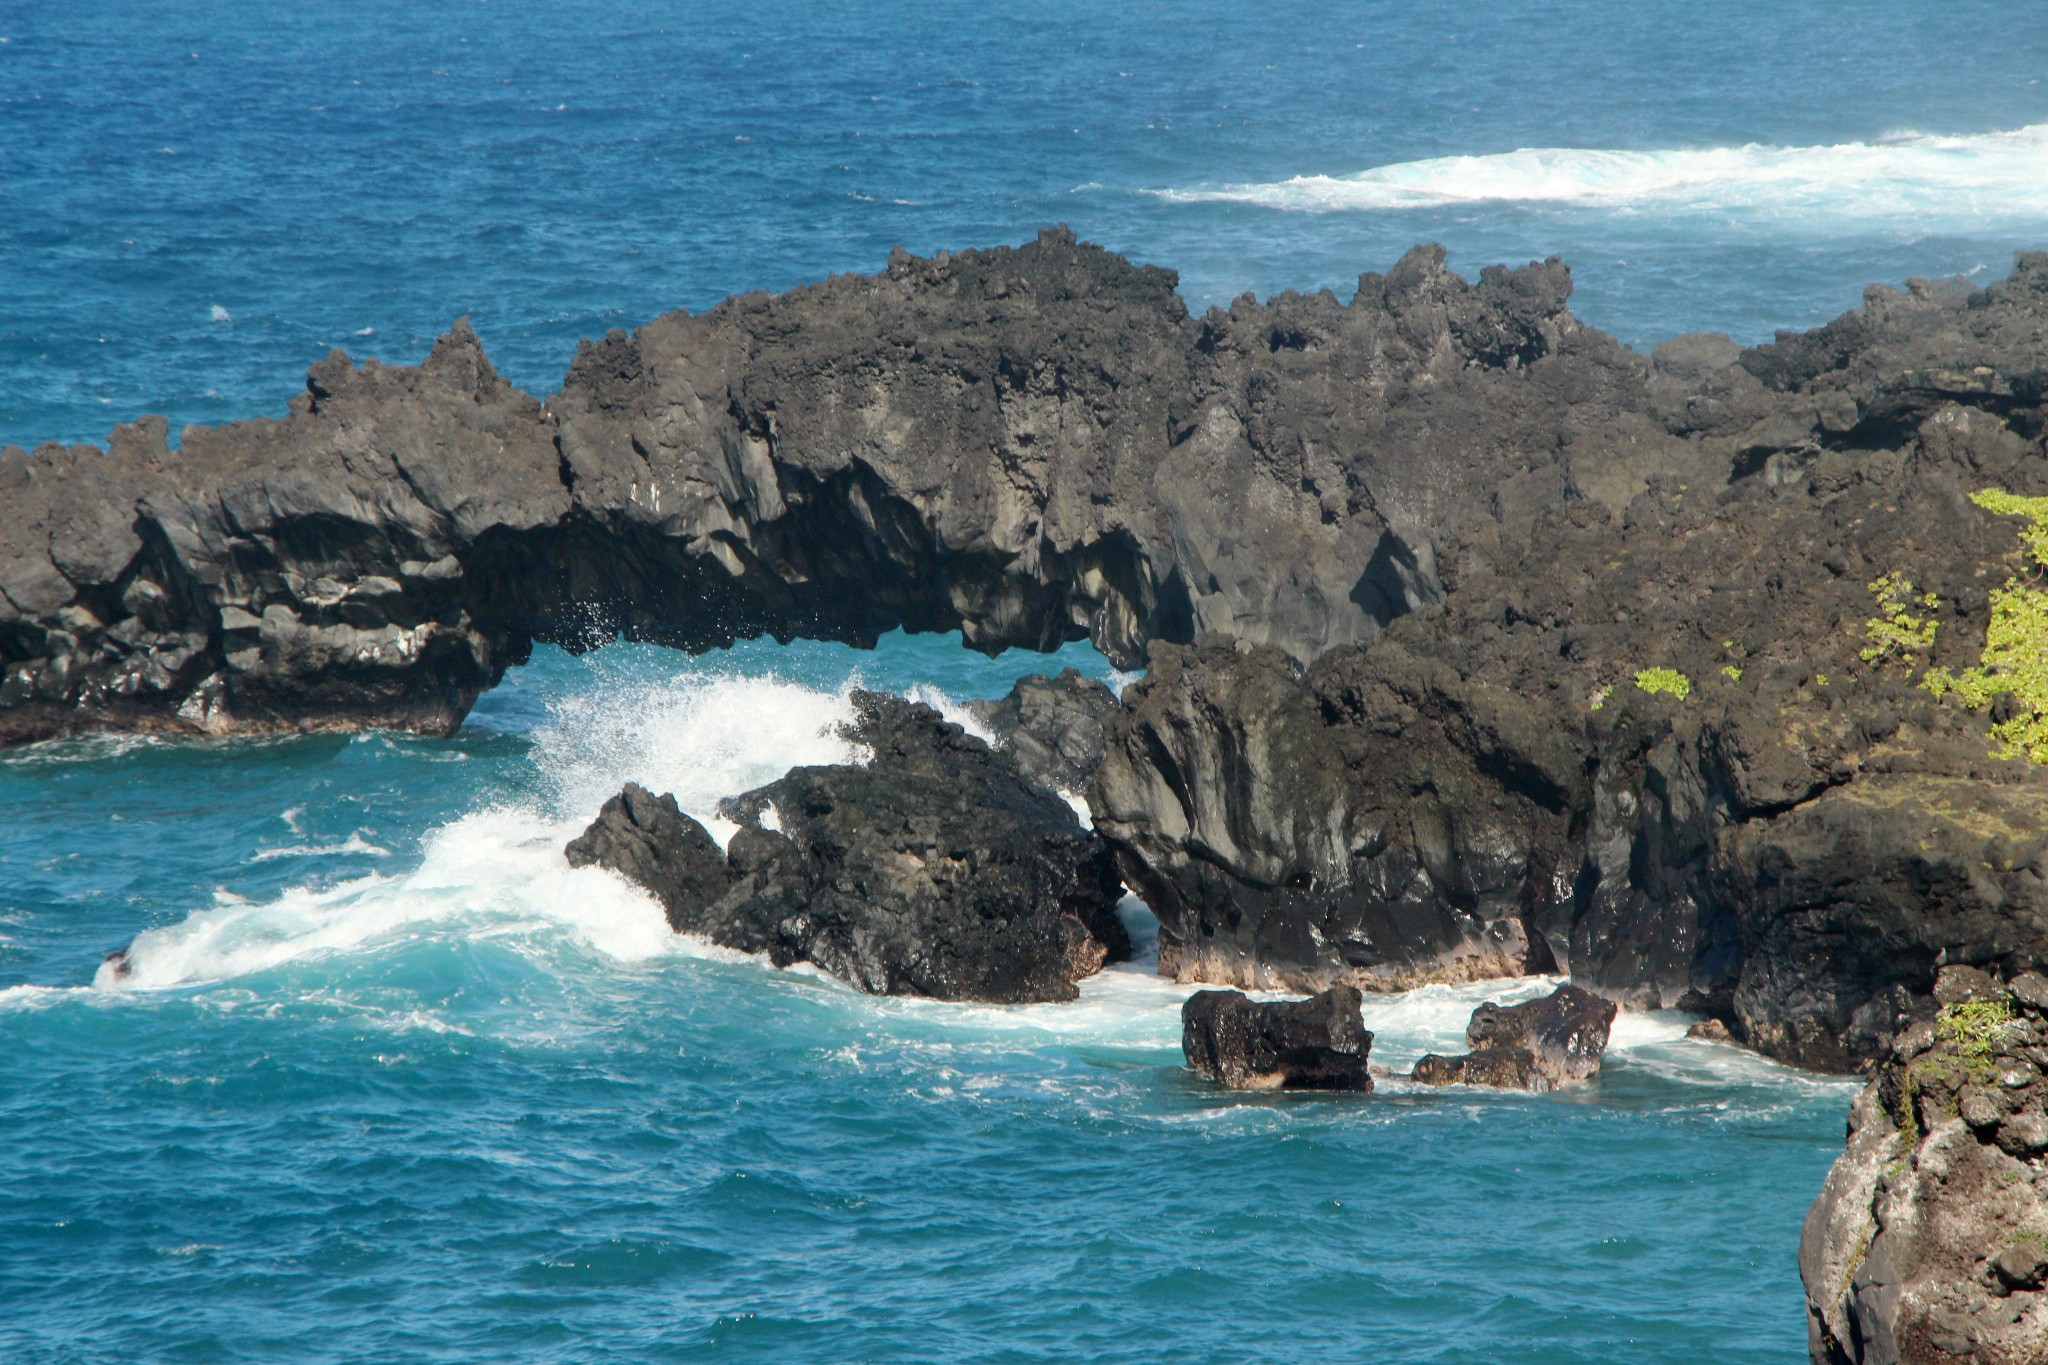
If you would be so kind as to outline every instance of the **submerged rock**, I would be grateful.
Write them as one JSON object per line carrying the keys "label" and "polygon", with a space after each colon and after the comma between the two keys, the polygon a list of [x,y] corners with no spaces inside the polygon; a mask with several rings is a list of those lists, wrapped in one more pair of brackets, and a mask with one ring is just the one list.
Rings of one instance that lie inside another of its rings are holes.
{"label": "submerged rock", "polygon": [[1471,1053],[1449,1056],[1429,1054],[1419,1059],[1412,1070],[1410,1079],[1423,1084],[1438,1085],[1458,1084],[1508,1089],[1539,1091],[1551,1088],[1539,1072],[1534,1054],[1525,1050],[1482,1049]]}
{"label": "submerged rock", "polygon": [[1337,986],[1306,1000],[1260,1003],[1235,990],[1201,990],[1182,1004],[1183,1050],[1188,1066],[1229,1088],[1244,1090],[1314,1089],[1368,1092],[1374,1089],[1367,1062],[1374,1035],[1363,1027],[1360,992],[1349,986]]}
{"label": "submerged rock", "polygon": [[1732,1031],[1724,1020],[1712,1016],[1694,1023],[1687,1029],[1686,1037],[1691,1039],[1733,1045],[1738,1042]]}
{"label": "submerged rock", "polygon": [[1457,1083],[1545,1091],[1583,1083],[1598,1074],[1617,1009],[1615,1002],[1567,984],[1546,997],[1509,1007],[1486,1001],[1473,1012],[1466,1034],[1471,1053],[1453,1058],[1431,1054],[1418,1061],[1410,1078],[1429,1085]]}
{"label": "submerged rock", "polygon": [[629,786],[569,848],[570,859],[610,866],[657,893],[673,927],[743,951],[766,954],[778,967],[808,961],[865,992],[1006,1003],[1073,999],[1077,981],[1131,952],[1115,907],[1121,890],[1107,849],[1057,797],[1024,780],[1008,760],[922,704],[858,690],[847,737],[872,751],[867,764],[803,767],[725,804],[724,812],[741,826],[715,868],[709,837],[668,799]]}
{"label": "submerged rock", "polygon": [[2004,984],[1966,968],[1947,968],[1937,981],[1940,1012],[1904,1031],[1852,1107],[1848,1142],[1805,1221],[1799,1252],[1815,1365],[2031,1365],[2048,1359],[2048,1043],[2048,981],[2031,972]]}
{"label": "submerged rock", "polygon": [[1020,678],[1005,699],[969,702],[968,711],[997,738],[997,747],[1008,754],[1026,776],[1062,793],[1081,793],[1101,761],[1104,748],[1104,721],[1117,707],[1117,698],[1109,687],[1070,668],[1053,677],[1037,675]]}

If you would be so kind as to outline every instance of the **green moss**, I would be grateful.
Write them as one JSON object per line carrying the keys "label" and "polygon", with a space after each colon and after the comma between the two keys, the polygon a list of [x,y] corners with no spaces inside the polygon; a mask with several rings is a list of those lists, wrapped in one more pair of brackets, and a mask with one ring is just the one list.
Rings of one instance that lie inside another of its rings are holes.
{"label": "green moss", "polygon": [[1644,692],[1653,694],[1662,693],[1671,695],[1682,701],[1690,695],[1692,683],[1689,677],[1679,671],[1666,667],[1655,667],[1640,671],[1634,675],[1635,685]]}
{"label": "green moss", "polygon": [[1735,682],[1740,682],[1744,671],[1738,666],[1731,664],[1726,664],[1720,670],[1722,675]]}
{"label": "green moss", "polygon": [[1867,585],[1877,603],[1879,614],[1867,620],[1864,633],[1868,644],[1858,653],[1863,662],[1881,665],[1896,661],[1910,671],[1930,655],[1939,625],[1933,619],[1914,614],[1914,608],[1939,609],[1941,599],[1934,592],[1919,593],[1911,581],[1896,572],[1886,573]]}
{"label": "green moss", "polygon": [[2002,996],[1996,999],[1971,1001],[1945,1006],[1939,1011],[1936,1021],[1937,1035],[1950,1043],[1973,1074],[1982,1065],[1987,1067],[1995,1045],[2004,1038],[2014,1019],[2011,998]]}
{"label": "green moss", "polygon": [[[1956,672],[1943,668],[1929,670],[1921,685],[1938,696],[1954,695],[1972,710],[1986,710],[2000,697],[2010,698],[2010,715],[1990,726],[1999,757],[2027,757],[2031,762],[2048,764],[2048,591],[2013,576],[1989,594],[1990,616],[1979,664]],[[1971,496],[1973,502],[1991,512],[2027,518],[2019,538],[2035,565],[2036,576],[2048,568],[2048,497],[2020,497],[1998,489],[1985,489]]]}

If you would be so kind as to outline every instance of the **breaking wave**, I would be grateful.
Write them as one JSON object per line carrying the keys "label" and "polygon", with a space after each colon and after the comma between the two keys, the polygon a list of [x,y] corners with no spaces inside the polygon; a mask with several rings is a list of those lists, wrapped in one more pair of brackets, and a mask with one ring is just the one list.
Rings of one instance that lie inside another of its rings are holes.
{"label": "breaking wave", "polygon": [[1347,176],[1305,175],[1279,181],[1153,191],[1165,199],[1184,202],[1236,202],[1297,211],[1381,210],[1500,203],[1650,212],[1696,210],[1792,219],[1820,216],[1869,220],[1967,220],[1973,224],[2048,217],[2048,123],[2008,131],[1954,136],[1907,132],[1872,141],[1815,146],[1762,145],[1642,151],[1583,148],[1525,148],[1496,154],[1442,157],[1388,164]]}

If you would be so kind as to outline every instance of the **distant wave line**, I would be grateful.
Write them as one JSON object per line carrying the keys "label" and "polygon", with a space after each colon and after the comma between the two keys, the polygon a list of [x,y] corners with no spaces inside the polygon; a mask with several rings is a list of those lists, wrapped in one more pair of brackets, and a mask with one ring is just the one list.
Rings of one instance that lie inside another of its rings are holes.
{"label": "distant wave line", "polygon": [[1449,156],[1387,164],[1347,176],[1308,175],[1270,182],[1147,191],[1172,202],[1241,202],[1297,211],[1375,210],[1486,203],[1516,203],[1603,208],[1758,210],[1804,216],[1818,212],[1859,217],[2010,217],[2048,214],[2048,122],[2001,132],[1953,136],[1909,132],[1874,141],[1800,147],[1750,145],[1644,151],[1571,147],[1527,148],[1496,154]]}

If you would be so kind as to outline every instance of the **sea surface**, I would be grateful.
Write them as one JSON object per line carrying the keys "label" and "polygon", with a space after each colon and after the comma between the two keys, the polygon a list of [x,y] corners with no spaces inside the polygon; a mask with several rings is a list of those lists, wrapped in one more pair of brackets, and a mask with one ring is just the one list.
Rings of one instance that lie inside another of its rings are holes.
{"label": "sea surface", "polygon": [[[1138,962],[1102,974],[1073,1005],[994,1009],[879,999],[670,936],[652,902],[601,872],[569,870],[558,849],[630,777],[698,812],[795,764],[856,758],[833,730],[854,680],[951,706],[1064,663],[1124,684],[1089,648],[985,660],[949,637],[896,637],[877,650],[756,643],[696,659],[643,647],[536,653],[451,741],[379,734],[253,742],[74,740],[0,754],[0,1361],[1416,1362],[1683,1365],[1804,1360],[1798,1224],[1839,1144],[1851,1087],[1683,1037],[1683,1017],[1625,1015],[1597,1085],[1544,1098],[1385,1087],[1372,1097],[1222,1095],[1180,1069],[1176,988]],[[1286,288],[1349,290],[1419,240],[1443,241],[1457,269],[1561,255],[1575,267],[1577,312],[1635,345],[1702,328],[1753,341],[1854,307],[1866,282],[1959,273],[1987,283],[2048,237],[2048,8],[2006,0],[1673,3],[936,5],[895,0],[550,6],[524,1],[0,5],[0,444],[91,440],[144,411],[201,423],[280,412],[306,366],[333,348],[409,362],[465,312],[508,376],[550,392],[580,339],[736,292],[879,268],[894,243],[920,251],[1023,240],[1048,222],[1179,272],[1191,308]],[[1456,1041],[1474,1003],[1540,994],[1549,982],[1500,982],[1369,1000],[1376,1058],[1395,1067]],[[114,981],[101,958],[132,943],[133,975]]]}

